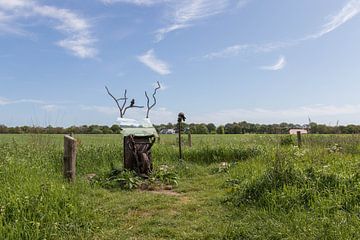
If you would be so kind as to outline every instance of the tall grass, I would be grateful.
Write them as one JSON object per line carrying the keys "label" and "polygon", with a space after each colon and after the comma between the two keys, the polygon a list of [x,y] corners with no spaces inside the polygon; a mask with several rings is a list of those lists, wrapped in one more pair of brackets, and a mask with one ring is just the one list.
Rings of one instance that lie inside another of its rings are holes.
{"label": "tall grass", "polygon": [[[360,239],[360,137],[356,135],[304,135],[302,148],[294,147],[296,140],[294,136],[284,145],[284,136],[270,135],[193,135],[193,147],[184,146],[184,161],[178,161],[178,151],[175,136],[162,136],[160,144],[154,144],[153,155],[155,168],[165,164],[172,167],[180,177],[177,191],[185,195],[177,198],[162,196],[156,197],[139,191],[114,193],[87,182],[86,175],[90,173],[102,174],[113,167],[122,168],[122,138],[118,135],[80,135],[75,137],[79,140],[77,164],[77,180],[75,184],[69,184],[62,179],[62,171],[63,137],[59,135],[1,135],[0,141],[0,236],[4,239],[61,239],[122,238],[117,235],[120,230],[124,239],[131,238],[129,233],[138,234],[133,239],[158,239],[167,235],[179,239],[205,238],[215,239]],[[136,218],[130,214],[141,209],[146,212]],[[220,166],[230,166],[224,171],[213,171]],[[119,205],[125,206],[121,214],[115,211]],[[143,222],[149,213],[151,217],[147,224]],[[188,231],[194,233],[193,237],[188,235]],[[204,231],[204,226],[213,228]],[[167,215],[163,218],[157,212]]]}

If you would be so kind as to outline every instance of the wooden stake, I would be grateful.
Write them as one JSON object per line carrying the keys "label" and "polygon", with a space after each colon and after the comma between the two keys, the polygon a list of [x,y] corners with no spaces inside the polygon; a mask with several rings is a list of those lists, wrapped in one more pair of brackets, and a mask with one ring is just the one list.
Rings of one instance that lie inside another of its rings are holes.
{"label": "wooden stake", "polygon": [[298,147],[300,148],[302,144],[301,133],[300,131],[297,131],[297,139]]}
{"label": "wooden stake", "polygon": [[72,137],[68,135],[65,135],[64,138],[64,169],[63,167],[64,178],[71,182],[75,182],[76,172],[76,162],[77,144],[77,140]]}
{"label": "wooden stake", "polygon": [[188,132],[188,141],[189,147],[192,147],[192,138],[190,130]]}

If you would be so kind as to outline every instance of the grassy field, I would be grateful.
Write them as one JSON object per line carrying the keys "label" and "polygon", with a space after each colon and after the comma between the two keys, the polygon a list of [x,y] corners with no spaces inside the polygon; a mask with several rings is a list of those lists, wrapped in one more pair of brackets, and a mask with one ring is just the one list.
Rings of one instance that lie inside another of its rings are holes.
{"label": "grassy field", "polygon": [[0,135],[0,235],[2,239],[360,239],[360,135],[305,135],[302,148],[295,147],[295,137],[276,135],[193,135],[193,147],[184,147],[184,161],[179,161],[175,136],[161,136],[161,142],[154,145],[153,152],[155,171],[165,165],[178,177],[177,184],[172,191],[161,191],[123,190],[119,188],[105,189],[102,184],[91,183],[85,178],[90,172],[102,176],[110,171],[112,166],[122,168],[122,143],[120,135],[78,135],[79,145],[77,168],[77,180],[75,184],[67,184],[62,177],[62,151],[63,135]]}

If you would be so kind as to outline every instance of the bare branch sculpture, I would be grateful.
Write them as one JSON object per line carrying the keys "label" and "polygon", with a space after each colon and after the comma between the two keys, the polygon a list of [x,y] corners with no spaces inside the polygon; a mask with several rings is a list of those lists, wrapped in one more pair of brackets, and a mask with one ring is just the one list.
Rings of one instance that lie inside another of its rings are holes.
{"label": "bare branch sculpture", "polygon": [[[127,100],[128,100],[127,95],[127,90],[124,91],[124,96],[121,98],[116,98],[112,95],[106,85],[105,88],[108,94],[115,102],[119,110],[120,118],[123,118],[126,112],[129,108],[144,108],[144,106],[139,106],[135,105],[135,99],[132,99],[130,103],[130,105],[126,106]],[[122,105],[120,107],[120,105],[119,101],[123,101]]]}
{"label": "bare branch sculpture", "polygon": [[146,118],[149,118],[149,113],[150,111],[156,104],[157,103],[155,95],[156,95],[157,91],[158,90],[162,87],[161,86],[158,80],[157,82],[157,86],[154,90],[153,94],[152,95],[154,101],[152,105],[150,107],[150,100],[146,91],[145,90],[145,95],[147,99],[147,109]]}

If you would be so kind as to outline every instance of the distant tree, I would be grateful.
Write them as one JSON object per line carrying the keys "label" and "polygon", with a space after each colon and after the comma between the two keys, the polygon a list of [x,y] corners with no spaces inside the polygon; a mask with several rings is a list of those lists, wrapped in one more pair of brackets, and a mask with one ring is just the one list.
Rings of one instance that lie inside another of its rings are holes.
{"label": "distant tree", "polygon": [[208,133],[215,133],[216,131],[216,126],[212,123],[210,123],[206,125],[207,129],[208,129]]}
{"label": "distant tree", "polygon": [[206,125],[205,124],[201,124],[197,126],[196,131],[197,134],[208,134],[208,129]]}
{"label": "distant tree", "polygon": [[0,125],[0,133],[8,133],[9,129],[8,130],[7,126],[3,125]]}
{"label": "distant tree", "polygon": [[120,134],[121,130],[120,126],[116,124],[112,125],[111,128],[112,132],[116,134]]}
{"label": "distant tree", "polygon": [[220,126],[216,129],[216,133],[219,134],[225,134],[225,130],[224,126],[220,125],[222,126]]}
{"label": "distant tree", "polygon": [[112,134],[113,133],[112,129],[107,126],[101,126],[100,128],[103,134]]}
{"label": "distant tree", "polygon": [[94,134],[102,134],[103,132],[100,127],[101,126],[96,125],[93,125],[89,126],[89,132],[87,133]]}

